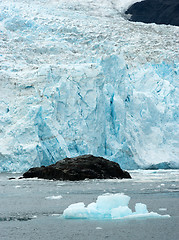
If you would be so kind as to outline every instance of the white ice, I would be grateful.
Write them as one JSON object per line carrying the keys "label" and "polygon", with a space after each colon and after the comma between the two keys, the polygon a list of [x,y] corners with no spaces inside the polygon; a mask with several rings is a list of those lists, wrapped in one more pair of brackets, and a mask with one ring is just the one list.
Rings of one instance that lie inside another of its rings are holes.
{"label": "white ice", "polygon": [[179,47],[178,43],[179,35],[179,27],[129,22],[123,14],[127,7],[138,0],[24,0],[2,0],[0,4],[0,172],[7,171],[23,172],[31,167],[51,164],[66,157],[71,157],[86,154],[102,156],[113,161],[119,162],[122,168],[131,169],[142,168],[154,164],[166,162],[171,166],[179,166],[178,151],[178,135],[179,124],[178,111]]}
{"label": "white ice", "polygon": [[57,200],[62,198],[62,196],[60,195],[56,195],[58,196],[50,196],[46,197],[46,199]]}
{"label": "white ice", "polygon": [[148,218],[169,217],[171,216],[167,215],[161,215],[157,213],[153,212],[148,212],[147,207],[145,204],[140,203],[136,203],[134,212],[130,209],[128,205],[130,200],[130,197],[121,193],[114,194],[110,194],[109,193],[102,195],[98,196],[97,200],[98,201],[90,203],[86,208],[84,203],[82,202],[72,204],[67,208],[65,209],[63,213],[63,217],[67,219],[113,219],[140,218],[144,218],[144,219]]}

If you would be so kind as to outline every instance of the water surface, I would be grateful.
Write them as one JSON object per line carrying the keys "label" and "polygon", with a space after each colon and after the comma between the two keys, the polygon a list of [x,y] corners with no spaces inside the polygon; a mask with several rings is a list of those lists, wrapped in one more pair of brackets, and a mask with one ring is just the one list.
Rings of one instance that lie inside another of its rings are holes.
{"label": "water surface", "polygon": [[[33,179],[17,179],[21,174],[5,173],[0,174],[0,240],[20,239],[24,240],[41,239],[45,240],[54,239],[72,239],[89,240],[93,239],[97,240],[106,239],[117,240],[134,239],[138,240],[165,239],[177,240],[179,233],[178,227],[179,223],[179,170],[167,170],[147,171],[139,170],[130,172],[132,179],[128,179],[120,180],[116,179],[112,180],[87,180],[78,182],[64,181],[56,181]],[[107,192],[112,193],[120,193],[122,192],[131,197],[129,206],[133,211],[136,202],[141,202],[147,205],[149,211],[153,211],[163,215],[168,214],[172,217],[166,219],[126,220],[69,220],[63,219],[62,214],[65,208],[73,203],[80,202],[88,204],[96,200],[97,196]],[[9,180],[10,177],[15,177],[15,180]]]}

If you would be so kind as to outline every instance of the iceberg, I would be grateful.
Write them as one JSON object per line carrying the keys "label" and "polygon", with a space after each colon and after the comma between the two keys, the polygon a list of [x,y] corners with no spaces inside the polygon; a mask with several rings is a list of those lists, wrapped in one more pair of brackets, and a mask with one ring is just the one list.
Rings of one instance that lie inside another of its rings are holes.
{"label": "iceberg", "polygon": [[106,1],[81,1],[41,1],[6,0],[0,3],[0,28],[0,59],[1,63],[0,74],[0,172],[7,171],[23,172],[31,167],[46,166],[54,163],[66,157],[74,157],[79,155],[90,154],[101,156],[119,163],[122,169],[148,168],[152,166],[166,166],[179,167],[178,154],[178,103],[179,49],[175,40],[179,38],[179,31],[177,27],[167,26],[146,25],[141,23],[131,23],[123,17],[124,10],[135,1],[114,1],[114,5]]}
{"label": "iceberg", "polygon": [[136,203],[135,207],[135,211],[133,213],[132,211],[128,206],[130,199],[130,197],[121,193],[112,194],[108,193],[106,193],[106,194],[98,196],[97,201],[89,204],[86,208],[83,202],[72,204],[65,209],[63,213],[63,217],[67,219],[134,219],[138,218],[147,219],[147,218],[170,217],[169,215],[161,215],[157,213],[153,212],[148,212],[147,207],[145,204],[140,203]]}

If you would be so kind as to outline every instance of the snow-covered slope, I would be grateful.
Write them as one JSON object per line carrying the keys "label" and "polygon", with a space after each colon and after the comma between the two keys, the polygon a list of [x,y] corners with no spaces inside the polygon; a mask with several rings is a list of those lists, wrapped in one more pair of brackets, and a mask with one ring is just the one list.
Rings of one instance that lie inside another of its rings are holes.
{"label": "snow-covered slope", "polygon": [[68,1],[60,0],[15,0],[2,0],[0,4],[0,171],[23,171],[32,166],[47,165],[65,157],[69,157],[89,153],[102,156],[120,163],[121,167],[126,168],[146,167],[150,165],[165,162],[179,166],[179,161],[177,157],[178,111],[177,107],[179,68],[178,60],[179,52],[179,27],[128,22],[123,13],[135,0],[116,0],[112,1],[104,0],[72,0]]}

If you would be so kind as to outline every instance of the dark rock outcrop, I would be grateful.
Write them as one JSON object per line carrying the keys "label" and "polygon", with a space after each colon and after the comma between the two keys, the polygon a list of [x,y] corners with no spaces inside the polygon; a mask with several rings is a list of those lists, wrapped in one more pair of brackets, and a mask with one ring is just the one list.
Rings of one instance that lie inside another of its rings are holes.
{"label": "dark rock outcrop", "polygon": [[179,26],[179,1],[177,0],[146,0],[141,2],[137,2],[130,7],[130,8],[124,13],[132,15],[131,16],[129,20],[137,22],[151,23],[172,25]]}
{"label": "dark rock outcrop", "polygon": [[55,163],[55,164],[45,167],[45,166],[33,168],[30,169],[26,172],[23,175],[24,178],[33,178],[35,177],[44,179],[63,180],[69,180],[74,181],[83,180],[87,178],[90,179],[105,179],[120,178],[118,179],[127,178],[131,178],[130,174],[126,171],[123,171],[117,163],[107,160],[101,157],[96,157],[92,155],[84,155],[79,157],[71,158],[66,158]]}

